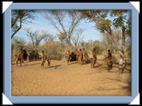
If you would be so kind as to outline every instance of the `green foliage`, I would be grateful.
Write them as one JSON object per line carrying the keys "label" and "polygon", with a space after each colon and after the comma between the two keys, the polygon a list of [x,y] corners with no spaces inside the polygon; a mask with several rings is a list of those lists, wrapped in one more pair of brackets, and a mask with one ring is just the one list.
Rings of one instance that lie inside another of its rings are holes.
{"label": "green foliage", "polygon": [[96,22],[96,26],[98,30],[99,29],[103,34],[106,30],[107,32],[111,26],[111,21],[107,19],[108,20],[104,20]]}
{"label": "green foliage", "polygon": [[27,19],[33,19],[33,15],[31,13],[35,11],[33,10],[12,10],[11,14],[12,12],[11,20],[11,24],[12,32],[13,32],[11,36],[12,39],[14,35],[22,28],[22,24],[30,21],[27,21]]}
{"label": "green foliage", "polygon": [[131,37],[131,18],[129,18],[126,22],[127,24],[126,29],[126,33],[125,34],[130,37]]}
{"label": "green foliage", "polygon": [[[129,10],[82,10],[84,11],[80,10],[81,14],[82,12],[82,17],[83,19],[87,19],[91,21],[91,22],[95,22],[96,24],[97,29],[101,32],[103,33],[106,32],[110,34],[112,33],[111,29],[113,25],[115,28],[118,28],[122,26],[123,25],[124,27],[124,22],[126,21],[126,17],[125,13],[129,12],[127,11]],[[131,28],[130,23],[130,22],[128,19],[129,27],[128,25],[127,29],[125,25],[126,33],[126,34],[131,35],[130,26]],[[108,13],[110,13],[111,18],[112,17],[116,17],[115,18],[113,21],[106,19],[104,18],[106,18]]]}
{"label": "green foliage", "polygon": [[127,13],[129,11],[127,10],[112,10],[110,13],[111,18],[112,17],[117,16],[122,16],[124,14],[122,13]]}
{"label": "green foliage", "polygon": [[83,13],[82,14],[82,19],[86,19],[92,21],[90,22],[95,22],[100,21],[106,17],[107,17],[107,13],[110,11],[107,10],[80,10],[79,12]]}
{"label": "green foliage", "polygon": [[[131,36],[131,21],[130,17],[127,21],[126,18],[125,12],[126,13],[129,11],[127,10],[112,10],[110,14],[111,17],[117,16],[116,17],[113,21],[113,25],[115,28],[124,27],[124,32],[125,30],[124,34],[130,36]],[[124,24],[125,22],[126,24],[127,25]]]}
{"label": "green foliage", "polygon": [[113,21],[113,25],[117,28],[122,26],[123,24],[124,26],[124,20],[126,20],[126,16],[122,16],[120,15],[119,17],[114,19]]}

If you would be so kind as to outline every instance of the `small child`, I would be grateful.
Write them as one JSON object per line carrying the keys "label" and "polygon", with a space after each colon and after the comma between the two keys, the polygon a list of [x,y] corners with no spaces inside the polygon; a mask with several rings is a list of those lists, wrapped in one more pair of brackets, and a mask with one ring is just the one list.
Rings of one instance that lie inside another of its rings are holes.
{"label": "small child", "polygon": [[51,63],[51,59],[48,55],[47,62],[47,63],[49,67]]}

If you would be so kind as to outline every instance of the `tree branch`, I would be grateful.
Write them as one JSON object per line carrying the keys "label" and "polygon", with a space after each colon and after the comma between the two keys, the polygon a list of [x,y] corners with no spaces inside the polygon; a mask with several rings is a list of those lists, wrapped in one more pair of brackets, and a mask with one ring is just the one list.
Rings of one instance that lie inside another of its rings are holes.
{"label": "tree branch", "polygon": [[14,26],[19,17],[17,16],[13,23],[12,22],[11,28]]}
{"label": "tree branch", "polygon": [[20,25],[18,29],[11,35],[11,40],[17,32],[21,29],[22,25],[22,19],[20,19]]}

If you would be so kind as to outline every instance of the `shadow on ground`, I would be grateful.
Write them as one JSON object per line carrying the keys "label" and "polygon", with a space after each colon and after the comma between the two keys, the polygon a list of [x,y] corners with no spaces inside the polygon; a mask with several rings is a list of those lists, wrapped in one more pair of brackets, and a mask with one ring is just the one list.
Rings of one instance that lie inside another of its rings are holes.
{"label": "shadow on ground", "polygon": [[45,68],[45,69],[52,68],[56,69],[62,65],[56,65],[54,66],[50,66]]}

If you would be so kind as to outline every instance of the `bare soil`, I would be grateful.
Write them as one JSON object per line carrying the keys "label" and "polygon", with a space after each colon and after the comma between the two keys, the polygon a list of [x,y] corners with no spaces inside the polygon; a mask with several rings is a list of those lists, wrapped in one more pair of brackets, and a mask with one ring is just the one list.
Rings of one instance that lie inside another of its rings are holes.
{"label": "bare soil", "polygon": [[[118,64],[113,64],[113,68],[109,73],[106,68],[107,68],[105,61],[101,60],[98,60],[96,66],[95,64],[95,68],[91,68],[90,64],[80,65],[79,63],[73,62],[72,62],[68,65],[67,66],[66,61],[62,60],[52,60],[51,62],[51,66],[49,68],[45,62],[45,68],[41,68],[40,63],[41,65],[41,61],[25,62],[25,65],[23,66],[18,65],[18,66],[13,63],[12,62],[11,79],[11,95],[14,96],[131,96],[131,74],[130,70],[124,70],[124,73],[120,74],[118,74]],[[127,68],[132,69],[128,65]]]}

